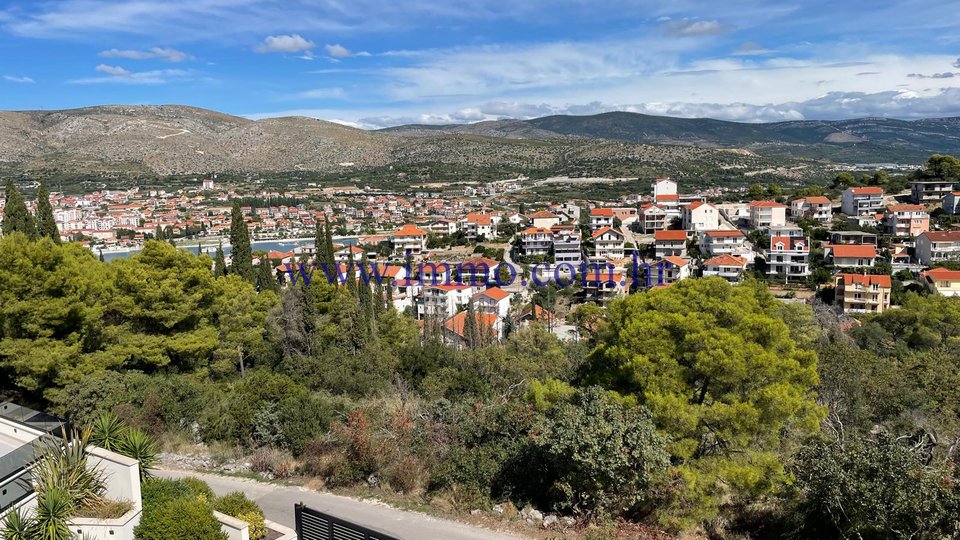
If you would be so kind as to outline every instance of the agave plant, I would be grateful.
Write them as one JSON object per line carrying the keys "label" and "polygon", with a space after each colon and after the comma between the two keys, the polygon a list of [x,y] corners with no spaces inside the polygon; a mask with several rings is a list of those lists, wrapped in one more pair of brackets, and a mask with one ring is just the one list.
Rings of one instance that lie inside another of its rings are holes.
{"label": "agave plant", "polygon": [[33,540],[36,527],[36,523],[28,513],[21,508],[17,508],[8,512],[0,526],[0,536],[6,540]]}
{"label": "agave plant", "polygon": [[90,431],[75,434],[69,439],[64,435],[63,439],[48,436],[41,439],[38,446],[36,463],[32,470],[35,490],[41,495],[50,492],[57,492],[67,499],[69,508],[75,509],[84,506],[95,506],[102,503],[105,486],[105,478],[101,471],[88,466],[87,448],[89,444]]}
{"label": "agave plant", "polygon": [[124,435],[128,431],[126,426],[116,415],[109,413],[103,413],[93,422],[90,443],[111,451],[116,451]]}
{"label": "agave plant", "polygon": [[69,493],[59,488],[53,488],[40,494],[37,500],[37,506],[35,512],[33,532],[32,538],[38,540],[72,540],[72,535],[68,527],[67,522],[76,510],[76,504],[72,499]]}
{"label": "agave plant", "polygon": [[151,472],[155,467],[158,462],[157,454],[159,453],[159,449],[156,440],[149,434],[139,429],[129,429],[124,432],[117,449],[119,453],[139,461],[139,467],[141,480],[146,480],[152,476]]}

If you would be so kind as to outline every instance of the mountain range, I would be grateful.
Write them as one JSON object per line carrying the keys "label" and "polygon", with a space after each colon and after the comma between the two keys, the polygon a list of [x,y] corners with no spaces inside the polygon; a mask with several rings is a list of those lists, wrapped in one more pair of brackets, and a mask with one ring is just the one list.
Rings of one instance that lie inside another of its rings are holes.
{"label": "mountain range", "polygon": [[749,124],[707,119],[683,119],[618,112],[587,116],[552,116],[528,120],[502,120],[460,125],[411,125],[368,131],[311,118],[293,117],[253,120],[198,108],[175,105],[157,106],[102,106],[68,110],[0,112],[0,172],[51,171],[93,174],[143,174],[170,175],[221,172],[253,173],[303,171],[330,173],[416,167],[428,170],[443,166],[469,176],[473,170],[509,173],[606,174],[638,175],[640,171],[669,174],[672,166],[707,165],[725,169],[756,170],[814,160],[850,163],[919,163],[931,153],[960,153],[960,117],[909,121],[874,118],[834,121],[803,121],[762,124]]}

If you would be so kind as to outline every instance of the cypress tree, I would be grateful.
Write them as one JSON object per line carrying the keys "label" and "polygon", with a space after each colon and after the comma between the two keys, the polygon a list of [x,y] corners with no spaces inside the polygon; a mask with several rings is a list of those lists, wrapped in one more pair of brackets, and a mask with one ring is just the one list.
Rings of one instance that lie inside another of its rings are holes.
{"label": "cypress tree", "polygon": [[257,270],[256,283],[256,288],[259,292],[272,291],[276,292],[278,289],[278,284],[276,279],[272,270],[272,263],[265,257],[263,257]]}
{"label": "cypress tree", "polygon": [[52,205],[50,204],[49,195],[45,180],[42,180],[37,195],[36,223],[37,235],[41,238],[46,237],[51,239],[58,244],[61,242],[59,231],[54,217]]}
{"label": "cypress tree", "polygon": [[230,237],[232,248],[232,260],[230,272],[241,276],[245,281],[253,282],[255,278],[255,271],[252,264],[252,254],[249,233],[238,201],[234,201],[231,216],[231,222]]}
{"label": "cypress tree", "polygon": [[478,341],[478,337],[476,321],[476,316],[472,298],[467,305],[463,329],[464,340],[467,348],[475,348]]}
{"label": "cypress tree", "polygon": [[214,266],[213,270],[214,276],[219,277],[227,275],[227,270],[224,253],[222,246],[222,241],[221,241],[216,251],[214,262]]}
{"label": "cypress tree", "polygon": [[32,239],[36,237],[36,230],[33,219],[28,210],[22,196],[15,186],[12,180],[8,180],[6,187],[5,198],[4,218],[0,229],[5,236],[17,232],[24,233],[27,237]]}
{"label": "cypress tree", "polygon": [[99,260],[101,263],[105,262],[105,260],[102,249],[100,249],[99,252]]}
{"label": "cypress tree", "polygon": [[163,241],[165,239],[163,229],[159,223],[156,227],[154,235],[155,236],[155,240],[159,241]]}
{"label": "cypress tree", "polygon": [[330,223],[329,221],[325,219],[325,247],[327,259],[326,262],[330,263],[334,263],[335,255],[335,251],[332,238],[332,233]]}
{"label": "cypress tree", "polygon": [[315,259],[316,263],[326,262],[325,259],[326,255],[325,250],[325,235],[323,225],[318,222],[315,228]]}

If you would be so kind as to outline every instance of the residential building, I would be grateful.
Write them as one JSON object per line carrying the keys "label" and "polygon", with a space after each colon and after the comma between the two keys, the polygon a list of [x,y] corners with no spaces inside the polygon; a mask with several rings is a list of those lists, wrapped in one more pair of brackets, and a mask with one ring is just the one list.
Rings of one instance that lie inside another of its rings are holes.
{"label": "residential building", "polygon": [[441,218],[429,223],[428,228],[431,233],[445,235],[452,235],[457,231],[458,227],[456,221]]}
{"label": "residential building", "polygon": [[687,230],[691,231],[712,230],[718,229],[720,225],[719,217],[719,210],[714,206],[708,203],[698,201],[687,205],[682,210],[682,227]]}
{"label": "residential building", "polygon": [[497,222],[498,218],[490,214],[480,213],[469,213],[466,217],[461,226],[465,237],[472,240],[477,239],[493,239],[497,234]]}
{"label": "residential building", "polygon": [[561,220],[559,216],[551,212],[544,210],[542,210],[529,215],[527,216],[531,222],[532,227],[548,229],[560,223]]}
{"label": "residential building", "polygon": [[519,236],[523,255],[528,256],[548,256],[553,248],[554,234],[549,228],[535,227],[531,227],[521,232]]}
{"label": "residential building", "polygon": [[949,194],[954,190],[954,182],[948,181],[913,181],[911,184],[911,201],[917,204],[932,204],[939,203]]}
{"label": "residential building", "polygon": [[505,319],[508,315],[513,294],[498,287],[492,287],[477,293],[473,297],[474,310],[478,313],[484,313],[496,315],[501,320]]}
{"label": "residential building", "polygon": [[457,282],[464,284],[478,284],[485,285],[495,281],[497,268],[501,264],[497,260],[479,256],[474,256],[456,265],[457,271]]}
{"label": "residential building", "polygon": [[915,238],[915,251],[917,260],[924,266],[931,266],[937,262],[949,260],[960,260],[960,230],[954,230],[950,231],[930,231],[922,233]]}
{"label": "residential building", "polygon": [[870,215],[882,212],[884,205],[884,191],[881,187],[870,186],[868,187],[851,187],[846,189],[842,194],[841,207],[842,212],[849,216],[858,216],[866,214]]}
{"label": "residential building", "polygon": [[678,195],[678,186],[676,182],[672,181],[668,178],[657,178],[652,184],[652,191],[655,199],[662,195]]}
{"label": "residential building", "polygon": [[877,257],[876,246],[872,244],[858,245],[843,244],[841,245],[829,245],[825,246],[824,255],[826,261],[836,267],[843,268],[873,267]]}
{"label": "residential building", "polygon": [[946,194],[943,200],[942,205],[944,213],[948,215],[955,215],[960,214],[960,191],[956,191]]}
{"label": "residential building", "polygon": [[666,229],[669,225],[666,211],[662,208],[654,204],[644,204],[640,209],[638,216],[638,227],[641,232],[645,234],[651,234],[657,231]]}
{"label": "residential building", "polygon": [[334,252],[334,258],[335,262],[340,263],[359,262],[362,260],[365,250],[356,246],[346,246]]}
{"label": "residential building", "polygon": [[445,284],[441,285],[427,285],[423,287],[418,307],[418,318],[433,317],[445,320],[458,312],[462,307],[467,306],[471,298],[476,291],[472,286],[465,284]]}
{"label": "residential building", "polygon": [[844,244],[877,244],[877,236],[876,234],[859,231],[832,231],[830,234],[830,243],[835,245]]}
{"label": "residential building", "polygon": [[616,261],[624,258],[625,239],[624,234],[610,227],[605,227],[598,230],[591,235],[592,250],[591,261],[595,262]]}
{"label": "residential building", "polygon": [[615,214],[613,208],[593,208],[590,212],[590,221],[589,225],[591,233],[595,232],[606,227],[612,228],[614,225]]}
{"label": "residential building", "polygon": [[751,251],[745,236],[741,231],[735,229],[733,230],[711,230],[701,231],[699,235],[699,247],[701,252],[711,257],[724,254],[737,255],[745,254]]}
{"label": "residential building", "polygon": [[581,214],[581,208],[577,205],[570,202],[564,202],[551,207],[551,211],[560,215],[564,220],[574,222],[579,221]]}
{"label": "residential building", "polygon": [[623,273],[611,266],[606,269],[591,269],[579,276],[580,281],[586,300],[605,303],[610,301],[625,294],[627,285]]}
{"label": "residential building", "polygon": [[837,277],[835,292],[835,304],[839,305],[844,313],[881,313],[890,308],[890,300],[892,288],[891,276],[886,275],[842,274]]}
{"label": "residential building", "polygon": [[654,202],[656,205],[663,209],[666,214],[665,218],[668,226],[672,225],[673,221],[682,219],[682,214],[680,208],[680,199],[679,195],[671,194],[663,194],[655,197]]}
{"label": "residential building", "polygon": [[[692,276],[692,266],[689,260],[676,256],[668,256],[657,263],[656,267],[657,269],[656,283],[669,285]],[[652,272],[654,267],[651,267]]]}
{"label": "residential building", "polygon": [[426,249],[427,232],[411,224],[408,224],[395,231],[391,237],[391,241],[395,255],[400,256],[406,256],[408,253],[414,257],[418,257],[424,254]]}
{"label": "residential building", "polygon": [[687,252],[687,231],[683,230],[664,230],[655,232],[654,237],[655,255],[657,259],[663,259],[670,256],[684,256]]}
{"label": "residential building", "polygon": [[749,216],[748,220],[751,227],[756,228],[784,226],[786,223],[786,216],[787,206],[775,201],[754,201],[749,204]]}
{"label": "residential building", "polygon": [[724,254],[710,258],[703,263],[703,277],[713,276],[722,278],[732,283],[739,283],[749,263],[746,259],[736,256]]}
{"label": "residential building", "polygon": [[619,219],[621,226],[625,227],[634,223],[638,218],[638,212],[636,207],[614,207],[613,210],[615,221]]}
{"label": "residential building", "polygon": [[949,297],[960,296],[960,271],[951,270],[941,267],[922,272],[920,274],[923,281],[927,288],[933,292]]}
{"label": "residential building", "polygon": [[832,203],[828,197],[821,196],[810,197],[797,199],[791,202],[791,216],[797,219],[810,219],[822,223],[829,223],[832,219]]}
{"label": "residential building", "polygon": [[803,230],[801,227],[793,225],[782,225],[784,226],[766,227],[765,231],[767,235],[772,237],[775,236],[795,238],[801,238],[805,235]]}
{"label": "residential building", "polygon": [[554,262],[559,265],[564,263],[573,265],[575,268],[579,266],[583,260],[581,239],[579,234],[575,232],[561,232],[555,233],[553,246],[554,254]]}
{"label": "residential building", "polygon": [[914,237],[929,230],[929,226],[930,216],[922,205],[899,204],[901,205],[891,205],[888,207],[884,217],[884,226],[888,234],[904,237]]}
{"label": "residential building", "polygon": [[472,346],[477,346],[497,342],[501,338],[503,325],[503,321],[494,314],[488,313],[475,313],[474,317],[475,331],[474,339],[479,343],[469,343],[469,332],[466,327],[467,317],[467,311],[462,311],[453,315],[444,321],[443,330],[444,338],[448,344],[459,349],[463,349]]}
{"label": "residential building", "polygon": [[769,249],[766,255],[767,275],[773,279],[782,279],[789,281],[804,280],[809,274],[809,243],[806,238],[776,237],[771,237]]}

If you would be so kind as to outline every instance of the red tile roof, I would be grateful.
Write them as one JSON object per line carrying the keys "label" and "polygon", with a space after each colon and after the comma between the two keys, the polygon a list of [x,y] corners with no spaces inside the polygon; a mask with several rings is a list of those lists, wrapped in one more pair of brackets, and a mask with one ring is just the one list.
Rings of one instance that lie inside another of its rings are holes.
{"label": "red tile roof", "polygon": [[874,259],[877,255],[876,250],[876,246],[869,244],[866,245],[851,244],[847,245],[835,245],[831,246],[832,256],[835,258],[867,258]]}
{"label": "red tile roof", "polygon": [[[780,243],[784,244],[784,250],[796,250],[809,251],[809,243],[805,237],[772,237],[770,241],[770,249],[774,250],[776,245]],[[802,243],[802,248],[798,245]]]}
{"label": "red tile roof", "polygon": [[654,234],[655,241],[678,241],[683,240],[684,242],[687,238],[687,231],[683,230],[664,230],[660,231],[656,231]]}
{"label": "red tile roof", "polygon": [[543,234],[548,234],[553,235],[552,229],[532,227],[521,232],[522,235]]}
{"label": "red tile roof", "polygon": [[[461,311],[445,321],[444,326],[449,330],[462,337],[464,336],[464,329],[467,315],[466,311]],[[488,330],[493,330],[497,321],[497,315],[485,313],[475,313],[475,319],[478,325],[486,326]]]}
{"label": "red tile roof", "polygon": [[703,231],[705,235],[715,238],[734,237],[743,237],[745,236],[741,231],[737,230],[710,230],[708,231]]}
{"label": "red tile roof", "polygon": [[747,261],[740,257],[724,254],[709,259],[704,262],[704,266],[733,266],[746,267]]}
{"label": "red tile roof", "polygon": [[406,224],[394,233],[394,236],[425,236],[428,234],[426,232],[411,224]]}
{"label": "red tile roof", "polygon": [[595,239],[604,234],[611,232],[622,237],[624,235],[619,231],[608,226],[605,226],[598,230],[592,234],[591,239]]}
{"label": "red tile roof", "polygon": [[814,204],[832,204],[832,201],[828,198],[824,196],[816,196],[814,197],[810,197],[806,198],[807,202]]}
{"label": "red tile roof", "polygon": [[591,216],[606,217],[613,217],[614,213],[613,208],[593,208],[590,214]]}
{"label": "red tile roof", "polygon": [[655,197],[655,201],[679,201],[679,195],[675,194],[662,194]]}
{"label": "red tile roof", "polygon": [[486,296],[498,302],[507,298],[512,294],[498,287],[492,287],[481,292],[474,296]]}
{"label": "red tile roof", "polygon": [[683,267],[689,264],[687,260],[677,256],[667,256],[662,260],[672,264],[678,267]]}
{"label": "red tile roof", "polygon": [[858,195],[884,195],[884,190],[880,187],[853,187],[849,188],[853,194]]}
{"label": "red tile roof", "polygon": [[902,204],[897,205],[891,205],[887,207],[887,212],[911,212],[924,211],[925,209],[924,205]]}
{"label": "red tile roof", "polygon": [[960,281],[960,271],[950,270],[946,268],[938,267],[921,273],[922,276],[933,278],[935,280]]}
{"label": "red tile roof", "polygon": [[748,205],[751,207],[759,207],[780,208],[786,208],[786,205],[779,203],[775,201],[753,201]]}
{"label": "red tile roof", "polygon": [[839,279],[843,280],[844,285],[849,285],[856,284],[868,286],[869,285],[876,285],[888,288],[892,286],[891,280],[891,276],[887,275],[873,275],[851,274],[841,274]]}
{"label": "red tile roof", "polygon": [[544,210],[542,210],[527,216],[530,219],[559,219],[559,216],[551,212]]}
{"label": "red tile roof", "polygon": [[960,230],[953,230],[949,231],[929,231],[922,233],[918,236],[926,236],[929,240],[937,242],[945,242],[950,241],[955,242],[960,241]]}

